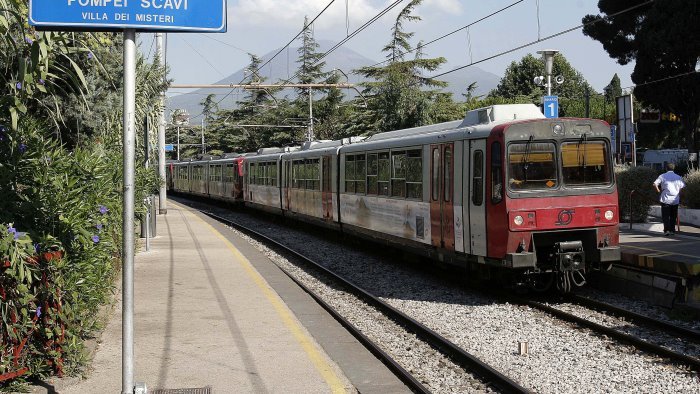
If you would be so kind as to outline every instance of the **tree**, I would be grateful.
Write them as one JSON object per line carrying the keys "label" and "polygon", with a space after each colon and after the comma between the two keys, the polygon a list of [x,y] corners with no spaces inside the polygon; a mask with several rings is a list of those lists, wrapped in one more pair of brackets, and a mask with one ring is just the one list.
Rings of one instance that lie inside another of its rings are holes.
{"label": "tree", "polygon": [[371,66],[354,71],[373,81],[363,83],[365,93],[369,98],[369,116],[362,116],[364,133],[369,133],[407,128],[433,123],[431,107],[435,102],[439,92],[430,88],[445,87],[446,83],[422,75],[424,71],[434,71],[447,61],[444,57],[425,60],[419,43],[414,59],[405,60],[405,54],[411,51],[410,39],[414,34],[402,30],[405,21],[419,21],[420,17],[411,15],[413,11],[423,0],[412,0],[399,14],[393,27],[391,40],[382,50],[387,53],[387,65],[383,67]]}
{"label": "tree", "polygon": [[604,94],[606,102],[614,102],[615,98],[622,95],[622,91],[620,78],[618,77],[617,73],[615,73],[609,84],[604,88]]}
{"label": "tree", "polygon": [[[514,100],[518,102],[531,102],[539,105],[545,92],[544,87],[536,85],[533,81],[534,77],[544,74],[544,60],[529,53],[518,62],[512,62],[506,71],[503,77],[495,89],[489,93],[489,97],[502,97],[507,100]],[[562,54],[555,54],[552,75],[564,77],[564,82],[560,85],[553,82],[552,93],[558,95],[560,99],[560,116],[581,117],[585,116],[585,105],[586,95],[594,93],[593,89],[580,72],[573,68]]]}
{"label": "tree", "polygon": [[212,120],[213,116],[218,110],[218,104],[215,100],[216,96],[215,94],[208,94],[204,100],[199,103],[202,107],[202,113],[207,124]]}
{"label": "tree", "polygon": [[602,43],[609,55],[623,65],[635,60],[635,67],[631,77],[636,86],[634,92],[637,99],[664,112],[670,112],[680,116],[689,152],[697,152],[700,147],[700,133],[698,129],[700,114],[700,75],[696,71],[700,61],[700,7],[695,0],[674,0],[656,1],[614,16],[611,15],[636,5],[642,4],[644,0],[599,0],[598,7],[603,15],[588,15],[583,18],[584,34]]}

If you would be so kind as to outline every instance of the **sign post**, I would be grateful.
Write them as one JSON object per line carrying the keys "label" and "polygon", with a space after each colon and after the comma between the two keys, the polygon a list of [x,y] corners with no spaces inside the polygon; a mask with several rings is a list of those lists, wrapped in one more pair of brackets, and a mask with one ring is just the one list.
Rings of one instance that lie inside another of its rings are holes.
{"label": "sign post", "polygon": [[[123,31],[124,46],[123,139],[123,195],[122,292],[123,296],[122,323],[122,394],[130,394],[146,392],[145,384],[134,385],[134,328],[133,324],[134,302],[133,278],[134,274],[135,133],[136,31],[219,32],[226,32],[226,0],[193,1],[183,0],[142,0],[138,1],[120,0],[29,0],[29,24],[41,30]],[[159,139],[159,151],[164,149],[164,140]]]}

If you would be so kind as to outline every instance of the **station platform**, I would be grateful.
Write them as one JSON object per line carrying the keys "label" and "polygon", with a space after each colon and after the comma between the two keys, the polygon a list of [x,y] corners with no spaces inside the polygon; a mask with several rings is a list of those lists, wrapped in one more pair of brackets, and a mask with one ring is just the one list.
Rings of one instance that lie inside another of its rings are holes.
{"label": "station platform", "polygon": [[663,224],[657,219],[651,217],[647,223],[620,223],[621,262],[602,275],[599,281],[600,287],[618,292],[665,307],[686,306],[700,311],[700,228],[692,225],[681,223],[680,230],[675,235],[665,236],[663,232]]}
{"label": "station platform", "polygon": [[[145,382],[149,393],[341,393],[372,392],[404,393],[409,391],[398,379],[264,255],[223,225],[185,206],[169,201],[168,213],[157,217],[157,236],[150,241],[150,251],[137,253],[135,257],[135,308],[134,319],[135,341],[134,382]],[[41,393],[121,393],[121,296],[111,310],[86,379],[54,379],[33,391]]]}

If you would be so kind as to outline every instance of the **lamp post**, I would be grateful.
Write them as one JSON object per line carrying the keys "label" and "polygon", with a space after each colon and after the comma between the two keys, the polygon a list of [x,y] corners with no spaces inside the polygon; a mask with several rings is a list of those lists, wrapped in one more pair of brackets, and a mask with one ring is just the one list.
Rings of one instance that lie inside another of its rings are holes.
{"label": "lamp post", "polygon": [[547,91],[547,95],[551,97],[551,86],[552,88],[551,78],[553,66],[553,59],[555,54],[559,52],[558,50],[550,49],[545,50],[537,51],[537,53],[542,55],[545,63],[545,73],[547,81],[546,83]]}

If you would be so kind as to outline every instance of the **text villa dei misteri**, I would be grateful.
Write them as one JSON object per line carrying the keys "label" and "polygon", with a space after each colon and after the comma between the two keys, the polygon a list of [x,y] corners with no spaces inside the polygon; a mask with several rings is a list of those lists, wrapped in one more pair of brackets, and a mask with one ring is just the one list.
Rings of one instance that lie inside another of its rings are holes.
{"label": "text villa dei misteri", "polygon": [[[146,22],[175,23],[174,16],[170,15],[156,14],[146,13],[150,10],[180,10],[187,11],[188,7],[188,0],[132,0],[138,1],[140,6],[144,11],[144,13],[137,13],[135,16],[137,22]],[[66,0],[68,6],[89,7],[114,7],[127,8],[129,0]],[[110,20],[109,14],[105,12],[86,11],[81,13],[84,20],[102,20],[106,21]],[[129,21],[131,16],[127,13],[113,13],[113,20],[118,21]]]}

